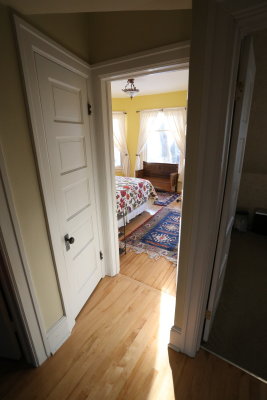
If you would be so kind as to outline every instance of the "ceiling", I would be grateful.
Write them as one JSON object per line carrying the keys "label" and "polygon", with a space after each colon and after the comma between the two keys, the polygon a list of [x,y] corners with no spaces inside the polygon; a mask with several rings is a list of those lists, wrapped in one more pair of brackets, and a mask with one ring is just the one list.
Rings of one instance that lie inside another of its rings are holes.
{"label": "ceiling", "polygon": [[122,11],[154,10],[167,10],[192,9],[192,0],[113,0],[0,0],[0,2],[9,6],[24,14],[39,14],[62,13],[91,12]]}
{"label": "ceiling", "polygon": [[[189,70],[180,70],[178,71],[172,71],[160,73],[137,77],[135,79],[135,84],[136,88],[140,90],[140,95],[147,95],[163,93],[177,91],[188,90],[188,80]],[[127,96],[121,91],[125,86],[127,79],[123,79],[125,80],[113,81],[111,84],[112,98],[124,98]]]}

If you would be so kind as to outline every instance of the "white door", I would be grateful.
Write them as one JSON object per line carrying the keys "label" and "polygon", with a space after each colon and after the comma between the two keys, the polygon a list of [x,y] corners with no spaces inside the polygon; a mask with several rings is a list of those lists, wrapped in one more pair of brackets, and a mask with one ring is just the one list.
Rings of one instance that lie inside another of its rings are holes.
{"label": "white door", "polygon": [[59,225],[61,243],[66,265],[68,280],[71,293],[70,301],[75,318],[101,278],[101,268],[100,261],[96,206],[96,196],[94,190],[94,173],[92,159],[89,121],[88,117],[87,80],[82,75],[72,71],[36,53],[35,59],[45,135],[56,210],[56,220],[52,222]]}
{"label": "white door", "polygon": [[242,46],[238,77],[238,81],[234,115],[233,120],[229,159],[224,198],[220,228],[219,233],[216,253],[208,306],[208,310],[205,323],[203,338],[204,342],[208,340],[209,335],[221,292],[223,284],[227,262],[233,224],[235,215],[238,193],[242,170],[246,139],[249,121],[250,110],[254,84],[255,70],[256,72],[252,38],[246,38]]}

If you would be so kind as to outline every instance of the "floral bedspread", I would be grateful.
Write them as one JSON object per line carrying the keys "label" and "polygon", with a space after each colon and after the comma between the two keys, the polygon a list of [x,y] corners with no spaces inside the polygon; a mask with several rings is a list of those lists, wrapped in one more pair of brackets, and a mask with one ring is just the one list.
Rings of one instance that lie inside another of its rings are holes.
{"label": "floral bedspread", "polygon": [[129,213],[147,201],[151,197],[157,198],[157,196],[154,188],[150,181],[144,179],[127,177],[116,176],[116,193],[117,213],[122,213],[120,212],[126,211]]}

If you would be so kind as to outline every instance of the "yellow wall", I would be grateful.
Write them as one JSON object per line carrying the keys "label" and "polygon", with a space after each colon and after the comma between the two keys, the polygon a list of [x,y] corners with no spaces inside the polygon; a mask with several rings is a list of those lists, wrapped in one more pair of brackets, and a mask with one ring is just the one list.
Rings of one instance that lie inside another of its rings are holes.
{"label": "yellow wall", "polygon": [[139,96],[136,97],[131,100],[130,98],[112,98],[112,107],[113,111],[122,111],[127,112],[127,142],[130,159],[131,167],[131,176],[134,176],[135,165],[135,161],[137,149],[139,131],[140,117],[140,113],[135,112],[138,110],[163,108],[180,107],[186,106],[187,100],[187,91],[173,92],[153,95]]}

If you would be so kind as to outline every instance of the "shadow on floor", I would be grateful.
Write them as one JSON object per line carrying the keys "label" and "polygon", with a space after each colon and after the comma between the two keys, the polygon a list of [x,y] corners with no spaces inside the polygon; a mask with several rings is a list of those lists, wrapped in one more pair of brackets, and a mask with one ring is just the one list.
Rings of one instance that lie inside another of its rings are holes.
{"label": "shadow on floor", "polygon": [[254,400],[267,399],[267,385],[217,357],[201,349],[197,354],[195,359],[169,349],[169,360],[172,371],[175,396],[175,400],[227,400],[231,399],[236,400]]}
{"label": "shadow on floor", "polygon": [[233,232],[232,237],[224,284],[221,296],[208,342],[204,344],[204,347],[245,369],[262,378],[267,380],[267,268],[267,237],[250,232],[245,233]]}

